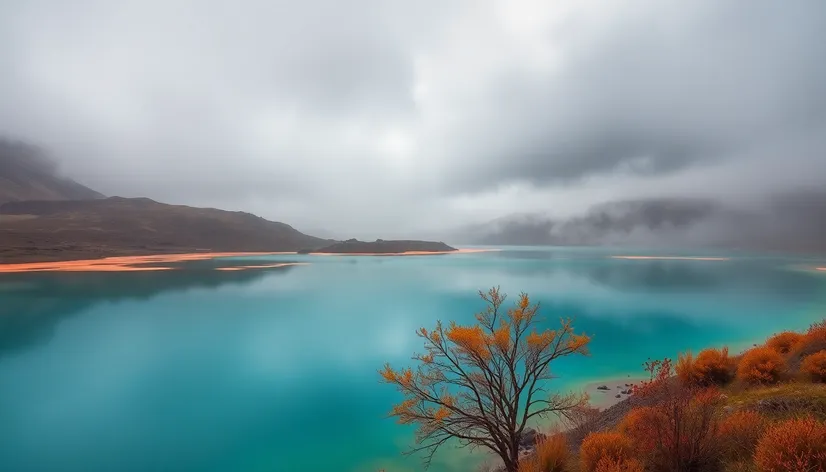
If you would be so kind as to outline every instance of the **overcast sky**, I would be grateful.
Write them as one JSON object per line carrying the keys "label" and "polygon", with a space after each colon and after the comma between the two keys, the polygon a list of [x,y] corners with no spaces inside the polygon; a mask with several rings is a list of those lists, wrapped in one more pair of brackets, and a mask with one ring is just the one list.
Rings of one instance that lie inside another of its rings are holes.
{"label": "overcast sky", "polygon": [[757,204],[775,193],[826,187],[826,1],[696,0],[467,0],[310,0],[289,2],[278,0],[50,0],[1,0],[0,5],[0,134],[30,141],[50,150],[65,174],[108,195],[148,196],[159,201],[245,210],[307,230],[325,229],[340,237],[388,237],[488,220],[518,211],[572,215],[598,202],[656,196],[708,196],[729,202]]}

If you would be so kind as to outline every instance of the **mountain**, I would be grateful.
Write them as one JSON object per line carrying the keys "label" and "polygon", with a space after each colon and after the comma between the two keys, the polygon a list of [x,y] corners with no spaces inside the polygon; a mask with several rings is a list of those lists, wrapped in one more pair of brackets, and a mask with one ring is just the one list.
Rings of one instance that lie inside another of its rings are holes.
{"label": "mountain", "polygon": [[104,198],[101,194],[70,179],[58,175],[56,164],[52,161],[37,147],[21,142],[0,139],[0,203],[11,201],[34,200],[86,200]]}
{"label": "mountain", "polygon": [[[413,240],[383,240],[379,239],[373,242],[360,241],[355,239],[351,239],[346,241],[340,242],[312,251],[312,252],[338,254],[394,254],[408,252],[448,252],[458,250],[442,242],[436,242]],[[301,252],[311,252],[305,250]]]}
{"label": "mountain", "polygon": [[333,242],[304,234],[286,224],[267,220],[249,213],[164,204],[145,198],[110,197],[106,199],[66,201],[16,201],[0,204],[0,263],[17,262],[86,259],[111,256],[208,251],[259,251],[263,252],[292,251],[307,248],[320,248]]}
{"label": "mountain", "polygon": [[526,214],[510,215],[482,224],[473,225],[456,230],[447,239],[474,244],[499,245],[606,246],[645,246],[698,247],[806,252],[818,253],[826,251],[826,191],[801,191],[790,194],[776,195],[763,205],[746,208],[734,208],[709,199],[671,198],[656,198],[610,202],[594,206],[582,215],[566,218],[554,218],[541,214]]}

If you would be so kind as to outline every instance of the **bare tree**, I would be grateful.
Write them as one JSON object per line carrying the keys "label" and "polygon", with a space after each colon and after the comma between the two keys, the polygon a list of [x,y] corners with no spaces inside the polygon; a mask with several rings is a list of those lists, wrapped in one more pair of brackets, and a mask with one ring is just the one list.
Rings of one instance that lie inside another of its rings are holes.
{"label": "bare tree", "polygon": [[537,332],[536,327],[539,304],[531,304],[528,294],[522,293],[516,305],[503,313],[502,305],[506,297],[495,287],[479,294],[488,307],[476,316],[478,324],[461,326],[452,321],[446,329],[439,321],[431,332],[422,327],[417,333],[425,342],[426,353],[413,356],[419,362],[418,367],[394,370],[388,363],[380,373],[385,382],[395,385],[406,398],[390,412],[403,424],[418,424],[416,446],[409,453],[425,452],[425,465],[429,466],[435,452],[450,439],[457,439],[460,445],[490,449],[501,458],[508,472],[516,472],[519,465],[519,444],[526,426],[532,418],[554,415],[566,418],[578,411],[587,403],[587,394],[548,394],[547,381],[554,378],[549,367],[554,359],[573,354],[587,355],[588,336],[575,334],[569,319],[562,319],[559,329]]}

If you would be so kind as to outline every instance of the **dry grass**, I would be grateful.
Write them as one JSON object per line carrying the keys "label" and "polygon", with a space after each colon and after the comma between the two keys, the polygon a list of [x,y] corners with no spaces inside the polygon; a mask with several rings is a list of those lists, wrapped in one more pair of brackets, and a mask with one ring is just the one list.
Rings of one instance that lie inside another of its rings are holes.
{"label": "dry grass", "polygon": [[581,472],[596,472],[598,463],[603,459],[608,459],[619,462],[632,459],[634,454],[633,447],[630,439],[623,434],[616,432],[600,432],[588,434],[580,447],[580,468]]}
{"label": "dry grass", "polygon": [[562,433],[549,436],[537,443],[534,454],[520,461],[519,468],[519,472],[564,472],[568,470],[569,463],[571,462],[571,453],[566,438]]}

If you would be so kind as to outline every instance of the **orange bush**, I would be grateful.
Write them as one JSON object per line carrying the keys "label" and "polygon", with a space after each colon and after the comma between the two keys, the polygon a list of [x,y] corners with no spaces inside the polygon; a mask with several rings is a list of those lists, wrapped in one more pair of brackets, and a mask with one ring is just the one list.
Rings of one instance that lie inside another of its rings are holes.
{"label": "orange bush", "polygon": [[728,357],[728,347],[720,349],[706,349],[700,352],[696,358],[689,352],[678,356],[678,360],[675,369],[679,379],[688,384],[700,386],[723,385],[729,382],[734,376],[734,361]]}
{"label": "orange bush", "polygon": [[704,386],[715,385],[722,385],[729,382],[733,378],[734,370],[734,362],[729,358],[727,346],[720,349],[707,349],[700,352],[695,361],[694,369],[696,373],[698,384]]}
{"label": "orange bush", "polygon": [[618,460],[608,457],[604,457],[598,461],[596,467],[595,472],[644,472],[644,468],[642,463],[635,459]]}
{"label": "orange bush", "polygon": [[679,354],[675,368],[677,376],[680,380],[686,384],[690,385],[694,384],[697,376],[695,370],[695,363],[693,355],[690,350],[685,353]]}
{"label": "orange bush", "polygon": [[792,471],[815,472],[826,472],[826,425],[812,418],[808,417],[788,420],[776,424],[768,428],[758,443],[754,457],[755,464],[760,472],[779,472]]}
{"label": "orange bush", "polygon": [[771,336],[766,342],[766,346],[773,349],[781,354],[786,354],[790,352],[794,346],[798,344],[803,339],[804,335],[796,332],[786,331]]}
{"label": "orange bush", "polygon": [[743,356],[737,368],[737,377],[742,380],[749,383],[763,383],[765,384],[777,382],[784,370],[784,361],[778,352],[771,348],[767,347],[756,347],[746,352]]}
{"label": "orange bush", "polygon": [[749,459],[752,455],[758,441],[763,434],[767,426],[767,420],[759,413],[752,411],[740,411],[727,416],[722,422],[719,429],[719,440],[725,457],[730,460],[735,461],[741,461]]}
{"label": "orange bush", "polygon": [[554,434],[539,441],[536,445],[534,454],[521,460],[519,466],[519,472],[565,472],[570,458],[570,451],[564,434]]}
{"label": "orange bush", "polygon": [[605,458],[619,462],[626,461],[632,459],[633,451],[633,447],[630,439],[623,434],[616,432],[597,432],[588,434],[583,441],[580,447],[580,454],[581,468],[583,472],[596,472],[597,465],[601,459]]}
{"label": "orange bush", "polygon": [[809,375],[814,382],[826,382],[826,350],[823,350],[804,358],[801,367],[801,371]]}
{"label": "orange bush", "polygon": [[652,451],[656,446],[659,439],[656,434],[652,434],[652,425],[663,424],[666,420],[663,413],[659,408],[651,407],[637,407],[628,412],[618,426],[619,431],[629,437],[637,451],[644,452]]}

